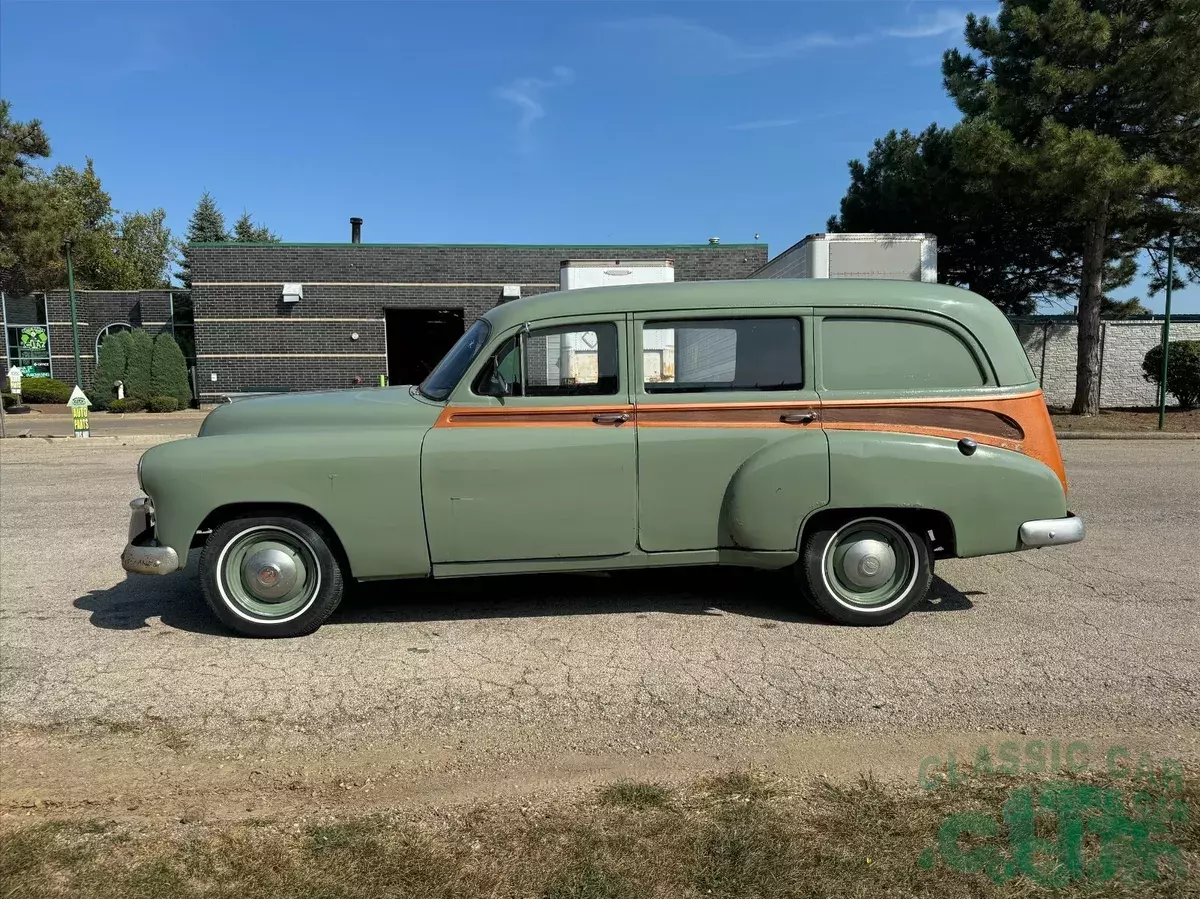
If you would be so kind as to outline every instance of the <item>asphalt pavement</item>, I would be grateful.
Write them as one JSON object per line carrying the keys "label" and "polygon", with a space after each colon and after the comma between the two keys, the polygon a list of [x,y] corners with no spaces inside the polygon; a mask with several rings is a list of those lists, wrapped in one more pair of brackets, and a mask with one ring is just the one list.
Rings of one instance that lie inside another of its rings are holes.
{"label": "asphalt pavement", "polygon": [[556,576],[392,583],[358,588],[321,632],[289,642],[234,638],[219,627],[202,604],[195,568],[162,578],[126,576],[119,566],[140,446],[41,440],[4,442],[0,449],[0,643],[5,723],[69,729],[91,723],[156,720],[215,734],[263,724],[381,737],[422,730],[551,725],[621,735],[692,726],[827,729],[1098,727],[1139,729],[1200,725],[1200,442],[1085,441],[1065,445],[1073,508],[1087,520],[1088,540],[1077,546],[939,564],[935,597],[897,625],[872,630],[831,626],[809,612],[783,574],[709,569],[631,573],[611,577]]}

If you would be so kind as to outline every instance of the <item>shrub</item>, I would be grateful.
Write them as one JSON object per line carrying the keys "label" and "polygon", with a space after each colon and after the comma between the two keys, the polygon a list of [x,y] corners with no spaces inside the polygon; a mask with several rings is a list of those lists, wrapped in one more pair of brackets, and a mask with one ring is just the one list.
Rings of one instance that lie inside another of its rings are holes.
{"label": "shrub", "polygon": [[145,403],[139,399],[131,398],[132,399],[116,400],[110,401],[107,406],[107,411],[114,414],[125,413],[134,413],[143,411],[146,407]]}
{"label": "shrub", "polygon": [[174,397],[178,409],[190,405],[192,394],[189,383],[186,362],[182,352],[172,336],[166,333],[161,333],[154,339],[152,356],[150,390],[152,397]]}
{"label": "shrub", "polygon": [[176,411],[179,407],[177,399],[173,396],[159,395],[150,398],[147,404],[148,410],[153,413],[163,413]]}
{"label": "shrub", "polygon": [[0,395],[0,401],[2,401],[3,408],[6,410],[16,404],[16,395],[7,392]]}
{"label": "shrub", "polygon": [[60,380],[52,378],[27,378],[22,380],[22,393],[23,401],[27,403],[44,404],[66,404],[74,388]]}
{"label": "shrub", "polygon": [[[1183,410],[1192,409],[1200,405],[1200,341],[1171,341],[1168,357],[1167,392],[1175,397]],[[1143,375],[1145,380],[1161,386],[1162,356],[1161,344],[1147,351],[1142,363]]]}
{"label": "shrub", "polygon": [[128,352],[131,339],[129,331],[106,334],[100,345],[97,366],[93,379],[94,404],[103,409],[116,399],[117,395],[114,383],[125,378]]}
{"label": "shrub", "polygon": [[123,375],[125,397],[148,401],[151,395],[151,375],[153,348],[153,341],[143,329],[136,329],[130,332],[124,376]]}

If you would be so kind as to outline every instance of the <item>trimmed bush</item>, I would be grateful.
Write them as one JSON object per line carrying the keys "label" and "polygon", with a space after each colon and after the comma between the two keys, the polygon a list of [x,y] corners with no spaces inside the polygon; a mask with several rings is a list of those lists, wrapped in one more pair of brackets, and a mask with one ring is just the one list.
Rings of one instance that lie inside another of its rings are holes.
{"label": "trimmed bush", "polygon": [[2,402],[3,408],[6,410],[16,404],[16,395],[9,393],[0,394],[0,402]]}
{"label": "trimmed bush", "polygon": [[[1168,355],[1167,392],[1175,397],[1182,409],[1187,410],[1200,406],[1200,341],[1171,341]],[[1161,344],[1147,351],[1142,364],[1144,380],[1161,386],[1162,359],[1162,349]]]}
{"label": "trimmed bush", "polygon": [[136,399],[125,399],[123,400],[114,400],[110,401],[107,407],[107,411],[114,414],[142,412],[147,406],[143,401]]}
{"label": "trimmed bush", "polygon": [[136,329],[130,332],[124,376],[123,375],[125,397],[148,401],[151,395],[151,377],[153,346],[153,341],[144,329]]}
{"label": "trimmed bush", "polygon": [[172,336],[166,333],[161,333],[154,339],[152,360],[150,389],[152,397],[171,397],[175,399],[177,408],[184,408],[190,405],[192,394],[188,379],[186,362],[182,352]]}
{"label": "trimmed bush", "polygon": [[179,407],[177,399],[172,396],[161,395],[157,396],[152,396],[147,403],[148,410],[153,413],[164,413],[176,411]]}
{"label": "trimmed bush", "polygon": [[22,382],[22,398],[25,403],[44,404],[66,404],[74,388],[60,380],[52,378],[25,378]]}
{"label": "trimmed bush", "polygon": [[130,332],[108,333],[100,344],[98,364],[93,378],[93,402],[100,408],[105,408],[118,397],[114,385],[116,381],[124,379],[127,362],[128,351],[131,339]]}

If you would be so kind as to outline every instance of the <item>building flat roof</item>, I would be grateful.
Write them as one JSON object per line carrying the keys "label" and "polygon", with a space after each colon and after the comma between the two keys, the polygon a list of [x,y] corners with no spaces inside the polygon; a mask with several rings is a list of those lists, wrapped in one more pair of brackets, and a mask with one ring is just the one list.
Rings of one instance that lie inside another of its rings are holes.
{"label": "building flat roof", "polygon": [[476,249],[527,249],[642,250],[709,249],[716,250],[734,248],[765,247],[766,243],[752,243],[688,244],[684,243],[668,244],[579,244],[571,243],[549,244],[533,244],[409,243],[322,242],[226,242],[199,242],[187,244],[190,248],[284,248],[303,247],[370,248]]}

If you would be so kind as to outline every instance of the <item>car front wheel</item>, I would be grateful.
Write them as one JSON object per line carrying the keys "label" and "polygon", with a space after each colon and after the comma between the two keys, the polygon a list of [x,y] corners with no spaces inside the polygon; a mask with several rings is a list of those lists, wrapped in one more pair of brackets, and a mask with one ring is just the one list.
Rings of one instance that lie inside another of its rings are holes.
{"label": "car front wheel", "polygon": [[878,625],[891,623],[903,617],[927,594],[933,578],[933,561],[927,538],[886,516],[865,515],[860,517],[850,516],[815,529],[807,536],[797,573],[803,578],[809,596],[820,609],[837,622],[852,625]]}
{"label": "car front wheel", "polygon": [[312,633],[324,623],[341,602],[344,590],[343,574],[330,536],[321,528],[295,517],[240,517],[224,523],[211,534],[200,557],[201,586],[208,606],[225,625],[243,634],[256,637],[293,637]]}

